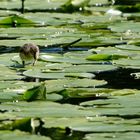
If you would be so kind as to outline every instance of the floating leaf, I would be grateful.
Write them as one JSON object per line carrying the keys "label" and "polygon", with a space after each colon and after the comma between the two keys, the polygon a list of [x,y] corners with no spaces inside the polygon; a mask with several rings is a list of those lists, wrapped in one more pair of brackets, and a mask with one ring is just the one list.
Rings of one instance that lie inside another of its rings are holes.
{"label": "floating leaf", "polygon": [[69,77],[82,78],[94,78],[96,76],[94,74],[88,73],[68,73],[64,75],[66,76],[64,77]]}
{"label": "floating leaf", "polygon": [[27,19],[17,15],[13,15],[15,16],[10,16],[5,18],[5,19],[0,20],[0,26],[3,27],[24,27],[25,26],[27,27],[30,26],[28,27],[33,26],[36,24],[30,20]]}
{"label": "floating leaf", "polygon": [[78,58],[73,58],[69,57],[59,56],[45,55],[41,55],[40,58],[41,60],[49,62],[52,62],[63,63],[61,62],[66,63],[79,64],[90,63],[88,61]]}
{"label": "floating leaf", "polygon": [[55,65],[56,65],[57,68],[57,63],[55,64],[52,66],[49,65],[48,67],[46,64],[46,68],[42,70],[42,73],[47,73],[45,74],[49,73],[47,74],[56,73],[57,71],[58,75],[60,73],[65,73],[65,75],[69,74],[70,73],[80,73],[78,74],[83,73],[98,73],[103,72],[112,71],[117,69],[117,67],[112,65],[104,64],[101,62],[101,64],[91,64],[93,65],[89,64],[77,65],[72,65],[68,67],[63,67],[63,63],[62,66],[62,68],[60,69],[54,69]]}
{"label": "floating leaf", "polygon": [[38,70],[32,69],[30,69],[28,70],[24,72],[23,71],[23,75],[27,76],[28,77],[38,78],[43,79],[61,79],[65,78],[65,73],[54,72],[50,73],[46,72],[48,73],[44,72],[42,74],[41,70],[36,69]]}
{"label": "floating leaf", "polygon": [[5,80],[15,80],[18,79],[16,80],[21,79],[24,77],[20,75],[17,75],[16,71],[12,70],[9,68],[2,65],[0,65],[0,78],[1,76],[0,81]]}
{"label": "floating leaf", "polygon": [[114,133],[99,133],[101,134],[95,133],[88,134],[85,136],[85,140],[94,140],[92,139],[106,140],[110,139],[117,140],[119,139],[120,140],[135,139],[136,140],[140,139],[137,137],[139,137],[139,133],[135,132],[126,132],[122,133],[116,132]]}
{"label": "floating leaf", "polygon": [[140,63],[139,59],[123,59],[119,60],[115,60],[114,59],[113,64],[121,67],[129,68],[138,69],[140,68]]}
{"label": "floating leaf", "polygon": [[[136,45],[135,49],[138,50],[139,50],[140,43],[139,39],[133,39],[135,40],[131,40],[127,43],[131,45]],[[137,47],[137,48],[136,49],[136,47]]]}
{"label": "floating leaf", "polygon": [[52,80],[46,81],[46,83],[49,88],[53,88],[54,86],[54,89],[57,87],[61,88],[60,87],[62,88],[60,89],[64,88],[62,89],[67,88],[84,88],[88,87],[88,88],[92,87],[93,88],[102,86],[107,84],[107,82],[103,80],[85,79],[87,78],[81,79],[73,78],[71,79],[64,79]]}
{"label": "floating leaf", "polygon": [[44,118],[49,117],[62,118],[66,117],[70,118],[73,117],[84,117],[89,115],[93,115],[93,111],[86,110],[82,110],[81,107],[68,104],[61,104],[53,102],[48,101],[48,102],[41,101],[31,102],[25,102],[22,101],[18,103],[4,103],[0,106],[0,110],[4,109],[5,110],[6,110],[11,113],[10,114],[8,113],[12,118],[12,114],[17,117],[26,117],[30,118],[31,117],[35,118],[46,117]]}
{"label": "floating leaf", "polygon": [[108,27],[109,29],[110,27],[111,31],[120,32],[128,32],[126,31],[135,32],[139,32],[140,31],[139,28],[139,23],[135,22],[119,22],[121,23],[117,22],[119,23],[113,23],[115,24]]}
{"label": "floating leaf", "polygon": [[16,130],[14,131],[2,130],[0,131],[1,139],[2,140],[8,140],[6,139],[16,140],[20,139],[21,140],[28,140],[26,139],[31,140],[39,140],[37,139],[42,140],[50,140],[50,138],[44,136],[36,135],[32,135],[28,133],[23,132]]}
{"label": "floating leaf", "polygon": [[119,55],[111,54],[113,55],[105,54],[95,54],[91,55],[86,58],[87,60],[96,61],[102,61],[100,60],[108,61],[122,58],[128,58],[128,56],[123,55]]}
{"label": "floating leaf", "polygon": [[135,45],[116,45],[115,47],[119,49],[125,50],[136,51],[140,51],[140,47]]}
{"label": "floating leaf", "polygon": [[82,24],[81,27],[85,28],[85,30],[90,29],[90,30],[94,30],[101,29],[99,30],[103,29],[107,29],[108,25],[108,23],[97,23],[99,24],[95,23],[84,23],[86,24]]}

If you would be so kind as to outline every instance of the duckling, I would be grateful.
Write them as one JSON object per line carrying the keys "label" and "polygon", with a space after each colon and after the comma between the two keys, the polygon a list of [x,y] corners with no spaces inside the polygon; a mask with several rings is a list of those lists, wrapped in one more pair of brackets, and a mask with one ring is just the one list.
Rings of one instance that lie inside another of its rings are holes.
{"label": "duckling", "polygon": [[39,57],[39,47],[38,46],[31,43],[26,43],[28,44],[24,44],[20,49],[19,55],[22,61],[23,67],[25,66],[25,62],[28,61],[33,61],[33,66],[34,66],[36,62]]}

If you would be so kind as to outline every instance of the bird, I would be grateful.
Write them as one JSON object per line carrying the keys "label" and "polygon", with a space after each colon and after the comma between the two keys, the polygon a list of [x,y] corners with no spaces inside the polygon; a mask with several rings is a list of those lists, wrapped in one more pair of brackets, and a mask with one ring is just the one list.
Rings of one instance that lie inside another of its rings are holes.
{"label": "bird", "polygon": [[24,67],[26,62],[28,61],[32,61],[33,66],[34,66],[36,62],[39,57],[39,47],[36,45],[32,43],[27,43],[23,45],[20,49],[19,54],[20,58],[22,61],[23,67]]}
{"label": "bird", "polygon": [[107,15],[111,15],[110,16],[109,20],[112,20],[113,17],[123,17],[123,15],[122,11],[114,9],[109,9],[106,13]]}

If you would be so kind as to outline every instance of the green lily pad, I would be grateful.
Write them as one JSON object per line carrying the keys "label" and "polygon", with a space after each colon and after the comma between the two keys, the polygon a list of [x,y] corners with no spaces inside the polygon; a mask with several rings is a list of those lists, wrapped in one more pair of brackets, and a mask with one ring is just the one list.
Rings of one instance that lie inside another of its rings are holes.
{"label": "green lily pad", "polygon": [[72,46],[77,47],[79,47],[77,46],[82,47],[93,48],[101,46],[111,46],[124,43],[126,42],[122,40],[123,41],[116,39],[115,39],[109,36],[109,37],[104,36],[106,37],[102,37],[98,36],[100,37],[94,38],[94,40],[91,38],[85,38],[85,41],[84,39],[78,43],[77,43]]}
{"label": "green lily pad", "polygon": [[81,27],[86,28],[84,29],[88,30],[86,29],[95,30],[99,29],[99,30],[103,29],[107,29],[108,25],[108,23],[97,23],[99,24],[95,23],[85,23],[84,25],[83,23]]}
{"label": "green lily pad", "polygon": [[116,45],[115,47],[119,49],[127,50],[134,51],[140,51],[140,47],[135,45]]}
{"label": "green lily pad", "polygon": [[135,22],[121,22],[119,23],[120,22],[116,23],[115,24],[108,27],[109,29],[110,27],[111,31],[118,32],[127,32],[128,30],[132,32],[139,32],[140,31],[139,28],[139,23]]}
{"label": "green lily pad", "polygon": [[99,133],[101,134],[95,133],[88,134],[85,136],[85,140],[94,140],[92,139],[106,140],[110,139],[117,140],[122,140],[127,139],[125,140],[129,139],[133,139],[134,138],[136,140],[140,139],[139,138],[139,133],[135,132],[126,132],[124,133]]}
{"label": "green lily pad", "polygon": [[127,43],[131,45],[136,45],[138,48],[140,46],[140,42],[139,39],[135,39],[131,40]]}
{"label": "green lily pad", "polygon": [[12,70],[9,68],[2,65],[0,65],[0,78],[1,76],[0,81],[7,80],[19,80],[23,78],[23,76],[18,75],[16,71]]}
{"label": "green lily pad", "polygon": [[139,59],[123,59],[119,60],[114,60],[113,63],[115,65],[122,67],[135,69],[139,69],[140,68],[140,64]]}
{"label": "green lily pad", "polygon": [[123,55],[119,55],[111,54],[113,55],[105,54],[94,54],[89,56],[85,59],[92,61],[101,61],[102,60],[107,61],[114,60],[122,58],[128,58],[128,56]]}
{"label": "green lily pad", "polygon": [[31,127],[31,118],[26,118],[18,120],[17,120],[7,124],[2,124],[4,125],[0,126],[0,130],[13,130],[18,129],[24,131],[30,132],[32,128]]}
{"label": "green lily pad", "polygon": [[6,131],[2,130],[4,131],[0,131],[1,139],[2,140],[10,139],[13,140],[19,140],[17,139],[24,140],[28,140],[26,139],[31,140],[40,140],[38,139],[43,140],[50,140],[50,138],[44,136],[32,135],[31,134],[19,131],[18,130],[12,131],[4,130]]}
{"label": "green lily pad", "polygon": [[0,20],[0,26],[3,27],[21,27],[25,26],[28,27],[33,26],[36,24],[32,21],[17,15],[13,15],[15,16],[10,16],[4,19]]}
{"label": "green lily pad", "polygon": [[65,89],[64,89],[60,91],[58,91],[58,95],[59,94],[63,96],[63,99],[59,102],[63,103],[78,104],[82,103],[81,102],[93,100],[95,99],[95,101],[98,97],[98,99],[107,98],[111,95],[110,92],[114,90],[112,89],[108,89],[110,90],[103,88],[77,88],[79,89],[75,88],[67,88]]}
{"label": "green lily pad", "polygon": [[28,70],[24,72],[23,71],[23,75],[27,76],[28,77],[36,78],[45,79],[58,79],[65,78],[65,73],[60,73],[56,72],[55,74],[55,72],[51,73],[42,73],[41,70],[30,69]]}
{"label": "green lily pad", "polygon": [[18,117],[36,117],[34,118],[41,117],[56,117],[54,118],[61,117],[83,117],[87,115],[93,115],[93,112],[91,111],[85,110],[81,110],[80,107],[72,105],[66,104],[61,104],[48,101],[48,102],[41,101],[37,102],[38,101],[34,102],[28,102],[10,103],[3,103],[0,107],[1,110],[4,110],[2,109],[12,112],[9,114],[14,115],[16,115]]}
{"label": "green lily pad", "polygon": [[41,100],[45,100],[46,98],[46,87],[44,83],[41,84],[41,85],[34,87],[30,89],[29,89],[23,93],[23,99],[27,101]]}
{"label": "green lily pad", "polygon": [[[49,118],[45,118],[45,127],[55,127],[61,125],[63,126],[61,127],[70,126],[71,131],[72,130],[74,130],[82,132],[87,132],[92,133],[92,131],[95,135],[100,133],[102,134],[109,133],[107,134],[114,133],[114,134],[119,133],[124,134],[125,131],[129,130],[131,131],[132,129],[132,132],[139,129],[139,125],[136,125],[138,122],[138,120],[136,121],[132,120],[122,120],[121,118],[117,117],[113,117],[97,116],[99,117],[95,117],[77,118],[58,118],[54,120],[55,119]],[[135,124],[136,126],[135,128]]]}
{"label": "green lily pad", "polygon": [[[137,101],[139,97],[139,92],[139,91],[135,92],[138,93],[138,94],[131,94],[127,96],[115,96],[113,99],[103,100],[90,101],[81,103],[81,105],[88,106],[95,106],[97,110],[99,109],[101,114],[103,115],[103,114],[105,115],[110,114],[110,116],[114,114],[114,115],[125,116],[129,116],[129,109],[132,108],[136,108],[132,110],[131,111],[131,115],[135,115],[138,114],[139,103]],[[128,105],[128,101],[132,103],[133,104]],[[113,111],[114,108],[115,108],[117,109]],[[106,108],[106,110],[105,110],[102,108]]]}
{"label": "green lily pad", "polygon": [[130,124],[124,125],[126,123],[122,124],[121,123],[119,124],[111,124],[109,121],[108,123],[98,122],[94,123],[96,122],[93,122],[88,124],[86,123],[80,124],[76,126],[73,127],[73,130],[77,131],[86,132],[91,132],[89,133],[93,132],[96,133],[94,132],[99,133],[99,132],[101,133],[112,132],[117,133],[115,132],[120,132],[122,133],[126,131],[138,131],[140,126]]}
{"label": "green lily pad", "polygon": [[[64,73],[62,74],[65,75],[65,76],[71,74],[72,72],[74,77],[74,72],[80,79],[80,76],[83,77],[84,77],[84,75],[82,76],[82,73],[85,73],[85,74],[87,78],[90,76],[88,76],[89,74],[86,74],[87,73],[98,73],[103,72],[112,71],[117,69],[117,67],[112,65],[95,64],[91,65],[92,64],[88,65],[89,64],[85,65],[70,65],[66,67],[64,67],[65,65],[65,63],[63,67],[63,62],[61,65],[58,65],[62,67],[62,68],[57,69],[57,65],[58,67],[57,62],[55,65],[55,63],[52,65],[46,65],[46,68],[44,68],[40,71],[44,74],[45,77],[45,74],[48,75],[52,73],[57,74],[57,72],[59,76],[60,73]],[[36,71],[36,73],[34,76],[35,78],[35,75],[37,75],[37,73],[41,73]],[[91,74],[90,75],[92,77],[95,77]],[[56,65],[56,70],[55,68]],[[26,71],[25,74],[26,76]],[[27,73],[28,75],[28,72]]]}
{"label": "green lily pad", "polygon": [[76,79],[72,78],[74,79],[64,79],[52,80],[46,81],[47,86],[50,88],[53,87],[51,88],[55,87],[53,88],[59,87],[60,89],[60,87],[64,89],[65,88],[79,88],[94,87],[99,87],[104,85],[108,83],[107,82],[103,80],[99,80],[85,79],[87,78],[83,79]]}
{"label": "green lily pad", "polygon": [[24,92],[28,89],[33,88],[33,87],[38,85],[38,83],[34,82],[27,82],[12,80],[14,81],[0,81],[0,102],[7,102],[9,101],[14,102],[23,100],[23,92]]}
{"label": "green lily pad", "polygon": [[66,76],[64,77],[72,77],[75,78],[73,77],[78,78],[94,78],[96,76],[94,74],[88,73],[68,73],[64,75]]}
{"label": "green lily pad", "polygon": [[[134,51],[130,51],[126,49],[122,49],[121,46],[123,47],[124,46],[125,46],[126,45],[119,45],[115,45],[115,47],[99,47],[95,49],[90,49],[89,51],[93,53],[91,54],[95,53],[93,54],[97,53],[95,54],[101,54],[116,55],[121,55],[128,56],[129,57],[134,56],[138,53]],[[128,47],[127,46],[127,44],[126,47],[127,48],[130,48]]]}
{"label": "green lily pad", "polygon": [[80,65],[74,66],[70,68],[66,68],[65,70],[67,71],[76,72],[86,72],[97,73],[109,71],[115,70],[118,68],[112,65],[100,65],[94,64],[96,65],[92,64],[94,65]]}
{"label": "green lily pad", "polygon": [[89,63],[88,61],[78,58],[74,58],[61,56],[56,57],[58,56],[46,55],[42,55],[41,54],[40,59],[47,62],[51,62],[64,63],[80,64]]}

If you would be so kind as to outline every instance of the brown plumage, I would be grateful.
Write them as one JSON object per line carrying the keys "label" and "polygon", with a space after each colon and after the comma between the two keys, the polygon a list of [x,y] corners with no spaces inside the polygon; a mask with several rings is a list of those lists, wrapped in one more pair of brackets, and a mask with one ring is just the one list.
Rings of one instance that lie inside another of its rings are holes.
{"label": "brown plumage", "polygon": [[38,46],[31,43],[26,43],[28,44],[24,44],[20,49],[20,53],[19,54],[22,61],[23,66],[25,66],[25,62],[28,61],[33,61],[33,66],[37,60],[39,56],[39,47]]}

